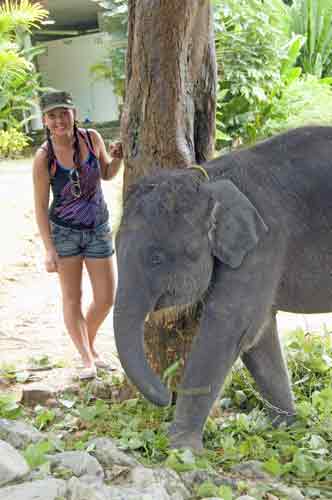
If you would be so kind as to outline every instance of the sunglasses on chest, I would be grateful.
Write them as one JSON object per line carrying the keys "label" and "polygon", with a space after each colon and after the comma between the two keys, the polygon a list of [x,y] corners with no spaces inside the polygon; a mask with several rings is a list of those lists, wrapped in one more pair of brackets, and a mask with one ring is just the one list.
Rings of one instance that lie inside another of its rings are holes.
{"label": "sunglasses on chest", "polygon": [[69,171],[69,175],[71,183],[71,192],[74,197],[77,198],[81,197],[82,193],[81,188],[80,178],[78,169],[74,167]]}

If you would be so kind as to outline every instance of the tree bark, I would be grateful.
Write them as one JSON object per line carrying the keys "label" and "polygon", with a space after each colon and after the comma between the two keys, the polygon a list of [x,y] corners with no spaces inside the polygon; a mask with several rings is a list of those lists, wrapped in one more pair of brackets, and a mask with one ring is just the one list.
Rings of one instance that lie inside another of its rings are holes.
{"label": "tree bark", "polygon": [[[194,164],[199,164],[211,157],[214,147],[216,92],[216,67],[212,9],[209,0],[128,0],[129,20],[126,94],[121,123],[121,135],[124,147],[125,165],[124,188],[124,196],[130,185],[156,168],[184,168]],[[161,313],[157,325],[154,320],[155,315],[151,315],[146,325],[145,337],[148,356],[154,368],[160,373],[181,351],[184,358],[189,349],[187,329],[189,324],[192,333],[195,329],[193,316],[182,315],[179,320],[171,319],[170,314]]]}

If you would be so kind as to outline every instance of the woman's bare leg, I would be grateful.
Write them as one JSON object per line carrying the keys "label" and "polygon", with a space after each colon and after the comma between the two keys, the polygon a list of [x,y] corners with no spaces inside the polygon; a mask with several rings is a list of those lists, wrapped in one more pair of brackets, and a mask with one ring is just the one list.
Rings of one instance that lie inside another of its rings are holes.
{"label": "woman's bare leg", "polygon": [[86,321],[91,352],[96,360],[99,356],[94,347],[94,344],[97,332],[100,326],[108,314],[114,302],[115,291],[116,287],[113,257],[103,258],[98,259],[86,258],[85,262],[91,282],[93,296],[93,300],[87,311],[86,317]]}
{"label": "woman's bare leg", "polygon": [[60,258],[58,268],[62,292],[64,321],[68,332],[82,359],[83,364],[86,368],[90,368],[94,367],[94,358],[91,351],[86,322],[83,316],[81,303],[82,291],[82,271],[83,261],[81,256]]}

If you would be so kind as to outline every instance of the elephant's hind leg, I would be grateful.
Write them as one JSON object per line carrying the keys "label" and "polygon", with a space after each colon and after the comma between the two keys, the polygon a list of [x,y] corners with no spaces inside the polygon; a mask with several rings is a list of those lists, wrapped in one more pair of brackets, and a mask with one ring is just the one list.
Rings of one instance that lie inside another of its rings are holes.
{"label": "elephant's hind leg", "polygon": [[295,410],[289,377],[278,334],[277,329],[275,313],[273,312],[268,322],[264,324],[264,329],[257,343],[245,353],[241,356],[243,361],[255,380],[262,396],[267,401],[266,406],[273,419],[274,423],[279,423],[283,421],[290,423],[294,420]]}

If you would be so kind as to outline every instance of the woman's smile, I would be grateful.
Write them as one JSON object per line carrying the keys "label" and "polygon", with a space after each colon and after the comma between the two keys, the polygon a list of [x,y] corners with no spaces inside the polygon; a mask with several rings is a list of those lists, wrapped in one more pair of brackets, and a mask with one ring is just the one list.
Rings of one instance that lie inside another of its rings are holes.
{"label": "woman's smile", "polygon": [[58,108],[49,112],[45,114],[45,119],[44,117],[45,124],[49,129],[52,133],[58,135],[58,134],[62,135],[72,131],[73,126],[74,122],[74,114],[72,110],[62,108]]}

